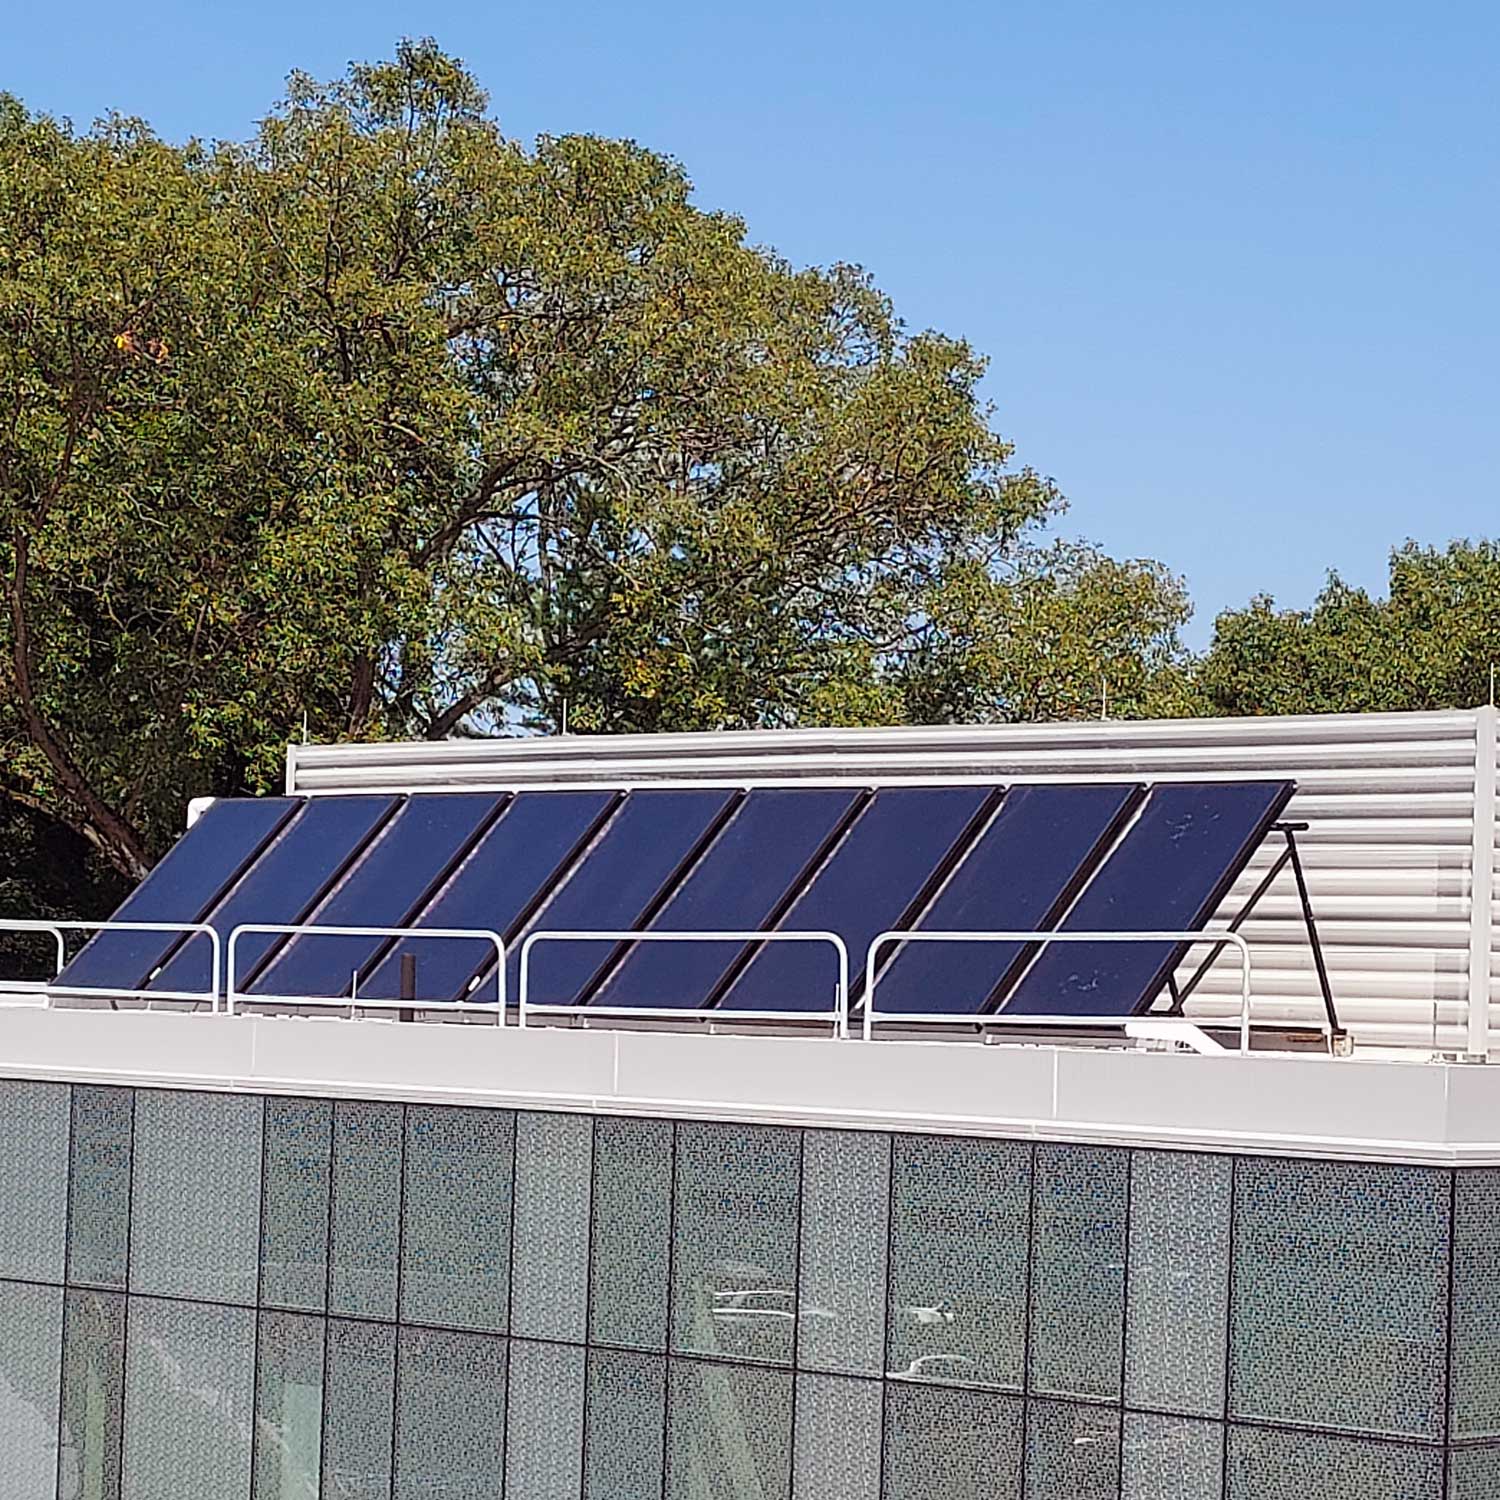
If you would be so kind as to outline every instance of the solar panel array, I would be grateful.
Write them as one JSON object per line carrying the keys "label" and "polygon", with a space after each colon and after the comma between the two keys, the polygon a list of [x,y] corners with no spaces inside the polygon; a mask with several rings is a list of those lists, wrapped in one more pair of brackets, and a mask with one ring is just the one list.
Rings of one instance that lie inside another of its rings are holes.
{"label": "solar panel array", "polygon": [[[859,1006],[867,946],[880,931],[1198,930],[1208,920],[1293,793],[1292,782],[1169,784],[670,789],[442,793],[216,801],[119,909],[118,920],[211,924],[224,939],[240,924],[394,927],[401,936],[242,935],[237,944],[236,989],[255,997],[402,999],[402,958],[414,960],[417,1005],[498,999],[495,947],[483,939],[422,937],[423,929],[489,929],[504,938],[512,1000],[522,940],[540,931],[834,931],[851,956],[851,1001]],[[831,947],[754,941],[642,942],[548,941],[531,953],[530,1002],[555,1006],[769,1013],[831,1010],[837,968]],[[1068,1015],[1136,1015],[1150,1006],[1185,951],[1185,944],[893,943],[881,952],[880,1013]],[[166,999],[206,994],[212,984],[208,943],[173,933],[103,932],[87,944],[53,984],[59,992],[139,992]]]}

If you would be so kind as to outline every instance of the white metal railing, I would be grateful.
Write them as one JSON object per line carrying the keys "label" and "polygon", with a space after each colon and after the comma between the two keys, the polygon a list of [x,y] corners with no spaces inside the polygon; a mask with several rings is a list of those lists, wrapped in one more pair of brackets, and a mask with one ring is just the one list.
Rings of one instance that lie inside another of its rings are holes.
{"label": "white metal railing", "polygon": [[[876,1011],[879,950],[888,945],[911,942],[1017,942],[1028,943],[1163,942],[1235,946],[1240,956],[1240,1052],[1249,1052],[1251,987],[1251,958],[1248,943],[1237,932],[1219,929],[1194,931],[1065,932],[1059,931],[885,931],[876,936],[867,949],[863,1012],[863,1040],[872,1040],[874,1024],[883,1019],[916,1025],[930,1024],[994,1026],[1057,1026],[1119,1029],[1122,1023],[1145,1018],[1051,1015],[1006,1015],[1003,1010],[990,1014],[919,1013],[889,1012],[882,1018]],[[1150,1016],[1152,1023],[1178,1024],[1184,1029],[1196,1026],[1188,1017]]]}
{"label": "white metal railing", "polygon": [[[842,1039],[849,1036],[849,962],[846,944],[835,932],[817,930],[644,931],[591,929],[587,930],[541,930],[528,935],[521,945],[518,988],[518,1023],[525,1029],[529,1013],[574,1015],[585,1019],[596,1017],[724,1021],[809,1019],[832,1021],[836,1035]],[[530,959],[533,949],[543,942],[589,942],[798,942],[824,944],[835,949],[838,967],[834,1007],[829,1011],[696,1010],[691,1008],[552,1004],[533,1004],[529,997]]]}
{"label": "white metal railing", "polygon": [[[837,1038],[850,1038],[850,964],[847,946],[837,933],[821,930],[769,930],[641,931],[625,929],[544,929],[527,935],[519,952],[518,1025],[525,1029],[530,1015],[549,1014],[590,1018],[662,1019],[710,1022],[812,1020],[831,1022]],[[385,926],[324,926],[310,923],[242,924],[230,931],[226,948],[217,931],[207,923],[0,919],[0,931],[45,933],[56,941],[59,973],[66,966],[66,932],[160,932],[207,938],[210,945],[210,988],[206,991],[104,990],[99,987],[12,982],[3,988],[36,993],[50,1006],[55,993],[106,994],[115,999],[208,1001],[210,1012],[218,1013],[222,973],[225,1008],[230,1015],[248,1006],[282,1005],[351,1010],[436,1010],[490,1014],[504,1025],[508,1000],[506,942],[497,930],[478,928],[420,928]],[[584,1006],[533,1002],[530,997],[533,950],[548,942],[640,943],[783,942],[820,944],[833,948],[837,963],[834,1005],[830,1010],[702,1010],[676,1007]],[[353,973],[349,997],[240,993],[236,982],[239,940],[250,935],[305,937],[357,937],[486,942],[495,953],[496,999],[483,1002],[364,998],[357,993],[358,971]],[[1165,931],[932,931],[891,929],[876,935],[866,951],[861,1037],[870,1042],[878,1024],[1002,1027],[1066,1027],[1112,1029],[1149,1023],[1152,1036],[1164,1038],[1177,1028],[1187,1041],[1198,1027],[1188,1017],[1153,1014],[1145,1017],[981,1014],[878,1011],[880,953],[892,945],[926,942],[967,943],[1180,943],[1235,948],[1239,956],[1239,1051],[1249,1051],[1252,969],[1250,946],[1241,934],[1224,929]]]}
{"label": "white metal railing", "polygon": [[56,978],[67,965],[64,933],[72,931],[96,934],[110,932],[153,932],[186,935],[190,941],[199,936],[207,937],[210,944],[210,988],[206,991],[127,990],[81,985],[68,987],[63,993],[106,994],[112,999],[167,1000],[209,1002],[210,1010],[217,1012],[222,968],[222,945],[218,932],[207,924],[119,920],[89,921],[73,919],[0,919],[0,931],[50,933],[57,940],[58,968],[53,980],[45,986],[49,1006]]}
{"label": "white metal railing", "polygon": [[[233,928],[228,939],[226,1006],[229,1014],[246,1005],[292,1005],[341,1009],[390,1010],[438,1009],[444,1011],[487,1013],[496,1016],[497,1024],[504,1025],[507,1000],[505,942],[500,934],[490,929],[426,928],[382,926],[328,926],[304,923],[300,924],[242,924]],[[252,994],[239,994],[236,984],[236,961],[239,938],[250,934],[292,936],[359,937],[485,941],[493,947],[496,955],[497,1000],[482,1002],[458,1001],[388,1000],[361,997],[357,994],[358,972],[354,970],[349,997]]]}

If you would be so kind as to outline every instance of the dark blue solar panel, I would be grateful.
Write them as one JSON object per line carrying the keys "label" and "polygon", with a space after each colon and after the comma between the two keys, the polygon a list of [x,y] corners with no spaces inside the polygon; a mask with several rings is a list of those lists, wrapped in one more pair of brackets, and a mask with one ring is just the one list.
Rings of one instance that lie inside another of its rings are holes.
{"label": "dark blue solar panel", "polygon": [[[1060,925],[1060,931],[1196,930],[1210,918],[1293,793],[1293,782],[1157,785],[1136,820]],[[1187,949],[1185,944],[1073,944],[1048,945],[1003,1007],[1006,1014],[1128,1016],[1146,1011]]]}
{"label": "dark blue solar panel", "polygon": [[[994,788],[970,787],[885,788],[863,809],[837,848],[778,924],[783,930],[829,930],[844,938],[849,956],[851,995],[858,993],[867,945],[882,930],[902,926],[924,893],[936,884],[950,855],[965,843],[983,809],[998,795]],[[837,970],[835,953],[825,945],[768,943],[734,980],[717,1008],[764,1011],[826,1010],[831,1008]]]}
{"label": "dark blue solar panel", "polygon": [[[775,920],[862,798],[859,791],[836,789],[765,789],[751,791],[648,927],[651,931],[760,930]],[[614,1006],[692,1008],[706,1005],[746,946],[732,942],[638,944],[593,997],[595,1003]]]}
{"label": "dark blue solar panel", "polygon": [[[412,922],[413,927],[485,928],[508,938],[598,827],[619,794],[601,791],[543,792],[520,793],[443,887]],[[460,999],[493,1003],[497,996],[492,966],[494,947],[483,940],[402,938],[360,985],[360,994],[372,998],[399,998],[400,956],[408,953],[416,958],[416,995],[420,1000],[445,1002]],[[470,980],[483,971],[486,981],[469,993]]]}
{"label": "dark blue solar panel", "polygon": [[[636,927],[707,837],[738,795],[729,790],[648,790],[631,791],[597,843],[586,854],[572,874],[528,924],[528,930],[564,929],[624,930]],[[614,952],[609,943],[547,943],[535,947],[529,966],[529,1000],[539,1004],[575,1004]],[[510,952],[510,996],[518,995],[519,941]]]}
{"label": "dark blue solar panel", "polygon": [[[322,926],[402,926],[480,833],[507,799],[493,794],[440,793],[410,796],[308,920]],[[249,987],[252,994],[333,997],[349,995],[352,973],[363,970],[386,941],[376,937],[301,936],[290,939]]]}
{"label": "dark blue solar panel", "polygon": [[[198,922],[299,803],[287,798],[227,799],[214,802],[156,866],[114,914],[116,920],[175,922]],[[180,938],[170,933],[103,932],[90,940],[54,982],[55,988],[137,990],[175,947]],[[193,950],[203,949],[206,975],[208,939],[193,938]]]}
{"label": "dark blue solar panel", "polygon": [[[229,936],[234,927],[247,923],[295,923],[302,919],[349,860],[397,804],[394,796],[334,796],[309,799],[205,918],[225,940],[225,965]],[[150,983],[152,991],[200,991],[207,987],[210,965],[206,944],[195,942],[182,946]],[[278,939],[265,935],[246,935],[236,945],[236,983],[240,988]]]}
{"label": "dark blue solar panel", "polygon": [[[915,926],[926,931],[1043,931],[1054,925],[1141,798],[1139,785],[1022,785],[1008,790],[997,814]],[[879,1012],[972,1014],[985,1009],[992,996],[1011,980],[1032,949],[1023,943],[953,943],[916,943],[903,947],[879,976],[876,1003]]]}

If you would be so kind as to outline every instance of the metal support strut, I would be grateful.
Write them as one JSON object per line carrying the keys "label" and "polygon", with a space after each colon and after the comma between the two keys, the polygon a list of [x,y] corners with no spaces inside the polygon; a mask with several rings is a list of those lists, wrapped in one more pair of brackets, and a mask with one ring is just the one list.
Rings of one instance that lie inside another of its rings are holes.
{"label": "metal support strut", "polygon": [[[1284,821],[1273,824],[1273,831],[1281,833],[1286,841],[1285,846],[1239,912],[1228,924],[1229,932],[1238,932],[1285,867],[1291,864],[1330,1033],[1330,1044],[1336,1044],[1346,1035],[1339,1022],[1326,964],[1295,835],[1308,829],[1308,823]],[[1187,982],[1179,988],[1174,979],[1168,979],[1172,1001],[1169,1014],[1181,1014],[1186,1001],[1197,988],[1225,946],[1222,942],[1215,945]]]}

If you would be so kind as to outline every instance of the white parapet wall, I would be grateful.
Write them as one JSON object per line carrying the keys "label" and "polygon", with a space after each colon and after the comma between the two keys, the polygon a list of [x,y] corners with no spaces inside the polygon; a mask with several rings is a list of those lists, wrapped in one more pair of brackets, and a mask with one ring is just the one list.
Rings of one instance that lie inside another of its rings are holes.
{"label": "white parapet wall", "polygon": [[[1358,1043],[1481,1055],[1500,1047],[1500,1028],[1489,997],[1500,948],[1494,926],[1496,710],[1450,712],[921,728],[809,730],[499,739],[372,745],[293,746],[288,755],[287,790],[298,794],[593,785],[704,784],[908,784],[947,781],[1064,781],[1294,778],[1300,788],[1286,816],[1310,825],[1299,838],[1339,1014]],[[1322,1005],[1292,873],[1286,868],[1243,929],[1253,954],[1255,1014],[1259,1020],[1317,1024]],[[1217,1018],[1238,1013],[1238,984],[1232,952],[1225,954],[1189,1005],[1189,1014]],[[1228,922],[1261,879],[1281,844],[1274,838],[1257,855],[1215,922]]]}

